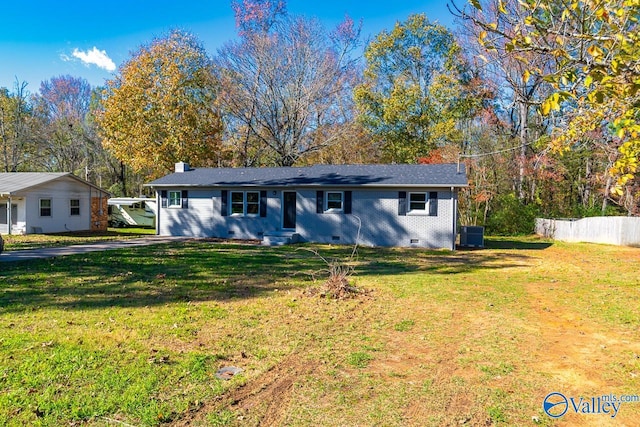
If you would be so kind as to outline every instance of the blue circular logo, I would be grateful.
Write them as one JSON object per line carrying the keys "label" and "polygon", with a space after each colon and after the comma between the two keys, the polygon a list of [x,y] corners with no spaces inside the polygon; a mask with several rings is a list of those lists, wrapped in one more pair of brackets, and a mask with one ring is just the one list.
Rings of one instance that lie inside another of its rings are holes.
{"label": "blue circular logo", "polygon": [[553,418],[559,418],[563,416],[567,411],[569,406],[568,403],[568,399],[562,394],[558,392],[552,392],[546,396],[543,402],[543,406],[544,412],[548,415]]}

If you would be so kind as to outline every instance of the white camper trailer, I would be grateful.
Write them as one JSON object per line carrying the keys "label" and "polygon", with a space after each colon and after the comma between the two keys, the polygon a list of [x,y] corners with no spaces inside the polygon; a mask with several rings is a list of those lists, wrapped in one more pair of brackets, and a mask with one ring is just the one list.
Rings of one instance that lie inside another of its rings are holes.
{"label": "white camper trailer", "polygon": [[151,198],[112,198],[108,200],[109,220],[109,225],[113,227],[127,227],[131,226],[138,227],[155,227],[157,207],[156,200]]}

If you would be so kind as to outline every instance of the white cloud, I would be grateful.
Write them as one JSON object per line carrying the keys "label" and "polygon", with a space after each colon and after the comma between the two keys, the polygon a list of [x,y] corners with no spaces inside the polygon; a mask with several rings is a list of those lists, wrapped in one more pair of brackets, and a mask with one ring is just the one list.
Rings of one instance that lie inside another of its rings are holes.
{"label": "white cloud", "polygon": [[[98,50],[95,46],[90,50],[84,51],[77,49],[77,48],[73,50],[72,56],[79,59],[81,61],[87,66],[92,64],[102,69],[109,71],[115,71],[116,67],[115,63],[110,59],[105,50]],[[71,59],[65,55],[61,55],[61,59],[65,60]]]}

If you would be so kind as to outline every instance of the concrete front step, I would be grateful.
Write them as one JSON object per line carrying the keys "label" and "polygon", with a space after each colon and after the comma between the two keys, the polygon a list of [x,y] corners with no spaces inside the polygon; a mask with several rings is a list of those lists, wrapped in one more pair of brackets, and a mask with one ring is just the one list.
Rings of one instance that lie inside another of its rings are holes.
{"label": "concrete front step", "polygon": [[262,245],[269,246],[277,246],[295,243],[299,242],[299,236],[297,233],[289,231],[277,231],[271,232],[264,233],[262,241]]}

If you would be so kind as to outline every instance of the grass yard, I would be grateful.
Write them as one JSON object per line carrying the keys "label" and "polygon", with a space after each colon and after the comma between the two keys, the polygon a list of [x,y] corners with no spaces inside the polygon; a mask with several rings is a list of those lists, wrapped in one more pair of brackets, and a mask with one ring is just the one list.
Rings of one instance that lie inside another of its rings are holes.
{"label": "grass yard", "polygon": [[[309,251],[288,247],[265,248],[257,246],[195,241],[28,262],[0,266],[0,425],[136,425],[422,426],[551,425],[635,425],[640,417],[640,403],[623,403],[614,419],[608,414],[568,414],[556,421],[542,412],[544,396],[555,391],[574,398],[640,394],[638,383],[640,372],[640,249],[600,245],[552,243],[534,238],[489,239],[489,249],[459,252],[360,248],[354,284],[369,291],[352,299],[332,300],[307,291],[321,285],[323,263]],[[216,378],[215,371],[225,366],[241,367],[244,371],[227,382]],[[328,257],[348,256],[351,247],[312,246]]]}
{"label": "grass yard", "polygon": [[8,251],[15,250],[23,250],[74,245],[95,243],[103,241],[129,239],[147,236],[155,234],[155,230],[148,228],[109,228],[107,232],[75,232],[48,234],[10,235],[4,235],[3,237],[5,244],[4,250]]}

